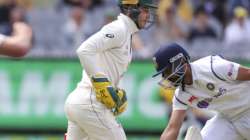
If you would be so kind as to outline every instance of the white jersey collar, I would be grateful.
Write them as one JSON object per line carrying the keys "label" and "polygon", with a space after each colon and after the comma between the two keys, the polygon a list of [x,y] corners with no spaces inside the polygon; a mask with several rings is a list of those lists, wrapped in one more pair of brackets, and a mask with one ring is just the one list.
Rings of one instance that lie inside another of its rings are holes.
{"label": "white jersey collar", "polygon": [[121,20],[125,22],[126,26],[128,26],[128,30],[133,34],[138,31],[140,30],[138,28],[132,19],[125,15],[121,13],[118,17],[118,20]]}

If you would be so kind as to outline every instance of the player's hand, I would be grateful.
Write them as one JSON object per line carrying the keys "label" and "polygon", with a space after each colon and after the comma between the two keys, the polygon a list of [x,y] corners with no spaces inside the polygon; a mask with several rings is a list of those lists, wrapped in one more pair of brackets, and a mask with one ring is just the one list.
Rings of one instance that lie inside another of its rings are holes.
{"label": "player's hand", "polygon": [[96,93],[96,96],[97,100],[104,104],[107,108],[112,109],[114,109],[122,104],[121,98],[119,96],[120,93],[112,86],[110,81],[103,75],[101,74],[100,74],[93,76],[91,79],[92,84],[94,89]]}
{"label": "player's hand", "polygon": [[124,112],[126,109],[128,104],[127,99],[126,93],[125,90],[121,89],[117,89],[117,93],[119,97],[121,102],[119,103],[121,104],[118,104],[113,113],[116,117],[117,116]]}

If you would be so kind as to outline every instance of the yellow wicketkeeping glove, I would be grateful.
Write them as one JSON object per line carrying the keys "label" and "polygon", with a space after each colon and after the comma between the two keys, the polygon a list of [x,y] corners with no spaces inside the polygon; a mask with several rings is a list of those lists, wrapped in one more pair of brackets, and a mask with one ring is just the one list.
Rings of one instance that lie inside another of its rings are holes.
{"label": "yellow wicketkeeping glove", "polygon": [[92,84],[94,89],[96,93],[96,96],[97,100],[104,104],[107,108],[116,110],[116,108],[120,108],[119,110],[124,110],[121,108],[124,108],[123,106],[124,94],[126,97],[126,94],[120,93],[120,90],[116,90],[111,84],[111,83],[104,75],[100,74],[93,76],[91,79]]}
{"label": "yellow wicketkeeping glove", "polygon": [[119,90],[118,88],[117,93],[119,97],[121,102],[119,103],[113,112],[114,115],[117,116],[124,112],[126,109],[128,104],[127,99],[126,92],[124,90],[120,89]]}

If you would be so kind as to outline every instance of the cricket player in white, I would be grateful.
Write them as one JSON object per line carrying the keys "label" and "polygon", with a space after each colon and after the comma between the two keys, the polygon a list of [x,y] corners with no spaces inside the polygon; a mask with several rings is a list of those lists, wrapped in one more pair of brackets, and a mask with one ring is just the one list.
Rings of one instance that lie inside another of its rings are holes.
{"label": "cricket player in white", "polygon": [[[158,50],[154,56],[154,60],[156,64],[156,70],[159,72],[153,76],[161,74],[163,78],[159,83],[162,86],[166,88],[171,87],[177,87],[173,101],[173,112],[167,127],[161,136],[161,140],[176,140],[187,109],[192,107],[193,108],[213,110],[218,111],[217,115],[208,121],[201,131],[202,139],[205,140],[250,140],[250,69],[233,62],[226,60],[220,56],[207,56],[191,63],[189,63],[190,58],[187,52],[182,47],[177,44],[170,44],[170,45],[162,47]],[[192,140],[201,140],[196,137],[193,137]]]}
{"label": "cricket player in white", "polygon": [[132,56],[131,40],[134,33],[146,26],[150,18],[150,11],[156,8],[151,0],[120,0],[121,13],[118,17],[118,19],[105,26],[98,32],[85,41],[78,49],[77,52],[81,63],[84,68],[81,81],[76,88],[68,97],[65,104],[65,110],[68,121],[67,140],[127,140],[122,126],[116,121],[115,117],[125,111],[127,104],[127,100],[125,91],[119,88],[118,84],[123,75],[126,71],[131,60]]}

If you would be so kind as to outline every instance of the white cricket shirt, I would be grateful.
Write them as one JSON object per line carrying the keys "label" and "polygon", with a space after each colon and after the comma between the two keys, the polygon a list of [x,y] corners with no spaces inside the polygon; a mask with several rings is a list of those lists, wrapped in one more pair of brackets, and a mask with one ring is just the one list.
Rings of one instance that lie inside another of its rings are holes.
{"label": "white cricket shirt", "polygon": [[228,118],[232,118],[250,108],[250,81],[237,81],[236,79],[238,74],[239,64],[225,60],[219,56],[207,56],[196,61],[190,64],[192,69],[193,85],[187,85],[184,92],[180,87],[175,91],[175,95],[173,99],[173,109],[178,110],[178,109],[185,110],[190,106],[196,108],[205,109],[209,109],[217,111],[223,114]]}
{"label": "white cricket shirt", "polygon": [[117,87],[118,84],[121,78],[126,71],[131,61],[132,57],[132,48],[131,44],[132,34],[138,31],[136,24],[127,16],[123,14],[120,14],[117,20],[105,26],[98,32],[85,41],[78,49],[77,52],[81,63],[84,69],[82,79],[78,86],[82,86],[86,87],[91,86],[90,78],[89,77],[98,73],[102,73],[106,75],[113,85],[113,86]]}

